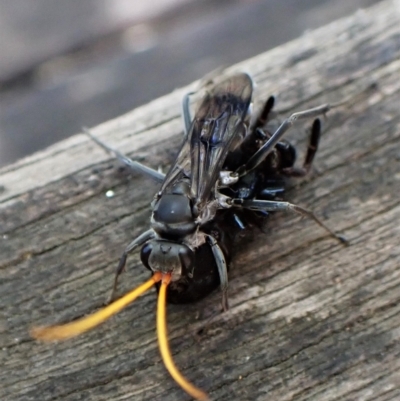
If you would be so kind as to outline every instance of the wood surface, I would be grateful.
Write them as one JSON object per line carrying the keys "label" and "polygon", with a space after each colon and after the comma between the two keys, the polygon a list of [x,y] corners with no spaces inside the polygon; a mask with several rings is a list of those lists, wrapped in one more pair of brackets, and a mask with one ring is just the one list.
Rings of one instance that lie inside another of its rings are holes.
{"label": "wood surface", "polygon": [[[312,106],[349,99],[347,104],[329,112],[323,123],[324,132],[313,170],[307,178],[291,182],[285,199],[314,210],[328,225],[348,238],[351,246],[341,246],[311,221],[291,214],[274,214],[265,225],[266,235],[255,230],[240,244],[230,272],[230,311],[220,314],[220,295],[218,291],[197,304],[168,306],[170,340],[176,364],[190,380],[209,393],[212,400],[334,401],[345,400],[400,400],[400,290],[400,146],[400,1],[384,1],[376,6],[306,34],[294,41],[228,69],[227,73],[246,70],[256,80],[255,109],[268,95],[276,94],[281,117]],[[137,175],[131,175],[81,133],[0,171],[0,383],[0,400],[66,400],[187,400],[191,399],[171,380],[160,359],[155,334],[155,291],[149,292],[120,314],[93,331],[69,341],[49,344],[36,342],[27,334],[31,325],[66,322],[97,310],[107,297],[119,255],[127,243],[149,226],[150,202],[158,186]],[[196,83],[93,129],[93,135],[154,168],[170,166],[181,139],[180,98]],[[121,294],[149,277],[136,253],[130,257],[120,290]],[[307,143],[306,126],[301,124],[286,135],[303,154]],[[105,196],[112,189],[114,196]]]}

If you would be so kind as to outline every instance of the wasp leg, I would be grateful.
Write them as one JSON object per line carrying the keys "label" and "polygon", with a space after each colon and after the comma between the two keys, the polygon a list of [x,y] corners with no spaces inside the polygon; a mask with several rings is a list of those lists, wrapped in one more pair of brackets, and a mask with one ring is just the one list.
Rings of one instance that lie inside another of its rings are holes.
{"label": "wasp leg", "polygon": [[263,188],[258,192],[258,196],[263,200],[274,200],[278,197],[282,196],[285,191],[285,188],[281,181],[277,181],[276,184],[278,185],[274,186],[270,186]]}
{"label": "wasp leg", "polygon": [[311,118],[326,114],[333,107],[335,107],[340,104],[333,105],[326,104],[310,109],[294,113],[281,124],[275,132],[261,148],[250,158],[246,164],[238,168],[236,172],[242,177],[255,168],[264,161],[268,154],[273,150],[275,146],[281,139],[288,129],[292,127],[297,120]]}
{"label": "wasp leg", "polygon": [[235,214],[233,215],[235,222],[240,229],[243,230],[245,229],[245,225],[244,224],[240,218],[237,214]]}
{"label": "wasp leg", "polygon": [[142,245],[149,240],[155,237],[154,231],[150,229],[144,232],[136,238],[126,247],[121,256],[116,270],[112,289],[109,297],[106,303],[110,303],[114,298],[115,294],[117,290],[119,276],[123,273],[126,263],[128,254],[134,251],[138,246]]}
{"label": "wasp leg", "polygon": [[182,115],[184,126],[184,138],[186,139],[188,136],[190,130],[192,119],[190,111],[190,96],[191,96],[196,92],[188,92],[184,97],[183,96],[181,108],[182,106]]}
{"label": "wasp leg", "polygon": [[229,309],[228,302],[228,277],[227,266],[225,258],[223,253],[215,238],[210,235],[207,235],[207,240],[212,250],[217,266],[220,279],[220,283],[222,294],[222,306],[224,311],[227,311]]}
{"label": "wasp leg", "polygon": [[292,177],[302,177],[308,174],[312,165],[315,155],[317,151],[320,138],[321,130],[321,122],[319,118],[315,119],[311,128],[311,132],[307,149],[307,151],[304,162],[302,167],[294,167],[285,168],[281,171],[284,175]]}
{"label": "wasp leg", "polygon": [[140,173],[144,175],[153,179],[158,182],[163,182],[165,175],[162,173],[148,167],[138,162],[134,161],[117,150],[114,149],[109,146],[91,134],[87,128],[83,128],[83,130],[92,140],[106,151],[110,153],[116,157],[120,161],[130,168],[132,171]]}
{"label": "wasp leg", "polygon": [[312,219],[313,220],[330,234],[334,238],[341,243],[348,244],[348,242],[343,236],[339,235],[334,232],[317,217],[313,212],[309,210],[293,204],[288,202],[279,201],[259,200],[255,199],[251,200],[237,198],[231,200],[233,206],[245,208],[257,211],[265,211],[269,212],[282,211],[293,211],[301,215]]}
{"label": "wasp leg", "polygon": [[269,119],[270,115],[275,103],[275,98],[274,96],[270,96],[265,103],[262,110],[261,111],[258,116],[251,129],[252,132],[260,128],[264,127],[267,122]]}

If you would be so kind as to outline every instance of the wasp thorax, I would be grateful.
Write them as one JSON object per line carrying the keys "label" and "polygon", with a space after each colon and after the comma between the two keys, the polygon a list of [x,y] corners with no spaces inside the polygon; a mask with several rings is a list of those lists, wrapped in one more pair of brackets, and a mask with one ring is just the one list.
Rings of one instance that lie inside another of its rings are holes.
{"label": "wasp thorax", "polygon": [[162,194],[156,203],[152,214],[151,223],[153,229],[159,234],[168,239],[176,239],[185,236],[194,232],[196,228],[195,220],[193,215],[191,202],[189,197],[185,192],[186,186],[184,183],[180,183],[180,185],[173,189],[172,193]]}

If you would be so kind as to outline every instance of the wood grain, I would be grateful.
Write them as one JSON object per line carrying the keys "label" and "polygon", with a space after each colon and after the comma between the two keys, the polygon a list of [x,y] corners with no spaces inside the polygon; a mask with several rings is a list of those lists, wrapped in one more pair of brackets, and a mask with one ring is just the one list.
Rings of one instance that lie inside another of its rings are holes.
{"label": "wood grain", "polygon": [[[297,40],[230,68],[228,72],[247,70],[258,84],[255,91],[255,108],[270,94],[276,95],[282,115],[327,102],[336,102],[349,97],[349,103],[330,112],[324,122],[324,133],[311,176],[291,186],[286,198],[315,211],[324,221],[351,241],[348,247],[340,246],[310,221],[291,215],[273,215],[266,226],[266,235],[254,232],[239,248],[230,273],[230,311],[221,315],[219,292],[194,305],[168,307],[170,339],[176,363],[189,379],[208,392],[213,400],[328,400],[398,400],[400,396],[399,298],[400,272],[400,203],[400,2],[384,1],[377,6],[308,33]],[[74,340],[56,344],[37,343],[27,335],[30,325],[69,321],[99,308],[108,294],[119,253],[130,240],[148,227],[149,205],[157,187],[145,179],[121,170],[116,162],[82,135],[77,135],[0,171],[0,312],[0,400],[164,400],[189,399],[167,374],[159,357],[155,335],[155,292],[150,292],[119,315],[97,329]],[[151,166],[167,168],[181,140],[180,99],[187,87],[93,129],[94,135]],[[148,275],[136,254],[130,257],[121,292],[143,282]],[[291,131],[287,137],[301,149],[306,147],[305,125]],[[114,197],[105,197],[106,190],[114,190]]]}

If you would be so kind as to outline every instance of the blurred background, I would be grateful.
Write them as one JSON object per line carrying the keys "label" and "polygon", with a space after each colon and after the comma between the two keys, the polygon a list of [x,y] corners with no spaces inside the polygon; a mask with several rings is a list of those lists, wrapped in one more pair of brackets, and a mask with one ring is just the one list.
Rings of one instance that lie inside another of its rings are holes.
{"label": "blurred background", "polygon": [[93,126],[124,113],[174,89],[188,84],[220,66],[227,66],[258,54],[297,37],[306,31],[316,28],[378,2],[378,0],[139,0],[0,0],[0,167],[80,131],[82,126]]}

